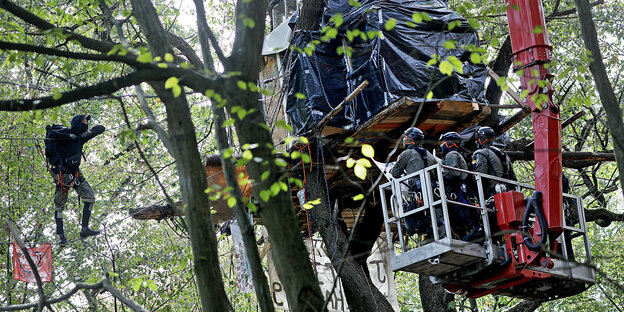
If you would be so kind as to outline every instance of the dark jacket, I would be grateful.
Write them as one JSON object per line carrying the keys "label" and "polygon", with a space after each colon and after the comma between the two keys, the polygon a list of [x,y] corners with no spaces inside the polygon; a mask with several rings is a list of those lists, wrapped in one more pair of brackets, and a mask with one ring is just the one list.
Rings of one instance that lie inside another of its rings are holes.
{"label": "dark jacket", "polygon": [[[517,179],[510,160],[506,153],[493,146],[487,146],[475,151],[472,157],[474,167],[474,171],[485,174],[516,181]],[[487,179],[484,179],[484,184],[487,193],[492,194],[495,186],[498,182]]]}
{"label": "dark jacket", "polygon": [[61,156],[61,167],[54,170],[69,172],[78,171],[80,165],[83,145],[92,138],[100,134],[105,130],[104,126],[98,125],[89,130],[87,124],[83,124],[83,121],[88,115],[77,115],[72,118],[70,130],[59,130],[50,132],[49,136],[50,138],[60,140],[59,149]]}
{"label": "dark jacket", "polygon": [[[455,168],[466,170],[468,170],[468,166],[466,161],[460,153],[456,151],[449,151],[444,158],[444,165]],[[443,174],[444,179],[450,182],[462,182],[466,179],[468,175],[467,173],[451,170],[445,170]]]}
{"label": "dark jacket", "polygon": [[[417,148],[408,149],[402,152],[399,156],[396,162],[394,167],[392,168],[391,173],[394,178],[400,178],[404,173],[407,175],[423,169],[428,166],[432,165],[436,163],[435,157],[429,152],[425,150],[421,147],[415,147]],[[410,185],[414,185],[416,178],[409,180]],[[421,155],[427,155],[424,157]]]}

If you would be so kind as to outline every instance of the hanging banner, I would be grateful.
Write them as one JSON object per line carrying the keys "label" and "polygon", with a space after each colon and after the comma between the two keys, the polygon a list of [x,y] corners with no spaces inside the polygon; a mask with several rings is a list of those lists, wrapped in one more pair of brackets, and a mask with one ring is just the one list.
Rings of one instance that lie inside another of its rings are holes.
{"label": "hanging banner", "polygon": [[[333,291],[333,293],[328,301],[327,311],[349,311],[341,280],[336,278],[336,273],[330,260],[326,253],[326,250],[321,238],[317,234],[312,239],[312,247],[309,239],[305,239],[305,243],[310,253],[310,259],[315,265],[316,272],[322,293],[326,297]],[[368,267],[371,279],[374,285],[388,300],[395,311],[398,311],[398,301],[392,272],[390,268],[387,244],[385,239],[382,237],[377,239],[371,254],[367,260]],[[269,281],[274,305],[277,310],[288,310],[288,305],[283,287],[275,271],[272,261],[269,261]]]}
{"label": "hanging banner", "polygon": [[235,267],[236,279],[238,282],[241,292],[246,293],[250,293],[254,292],[254,288],[253,284],[252,273],[249,261],[245,251],[244,245],[241,232],[240,227],[236,221],[230,222],[230,228],[232,236],[234,253],[235,259]]}
{"label": "hanging banner", "polygon": [[[42,282],[52,282],[52,249],[51,244],[47,243],[36,247],[27,248],[31,258],[33,260]],[[13,242],[12,244],[13,250],[13,257],[14,279],[29,283],[36,283],[36,279],[32,269],[28,262],[26,257],[17,243]]]}

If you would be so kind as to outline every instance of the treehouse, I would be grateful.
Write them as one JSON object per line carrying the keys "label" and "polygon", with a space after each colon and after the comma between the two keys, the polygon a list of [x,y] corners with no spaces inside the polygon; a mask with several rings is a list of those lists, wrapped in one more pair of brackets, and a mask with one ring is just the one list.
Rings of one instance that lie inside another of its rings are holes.
{"label": "treehouse", "polygon": [[[460,132],[481,122],[492,113],[492,106],[484,101],[484,87],[487,77],[498,78],[492,71],[474,59],[474,52],[480,51],[477,33],[463,17],[448,9],[442,1],[362,1],[362,6],[355,8],[330,2],[322,18],[321,27],[336,27],[338,36],[330,38],[321,32],[292,31],[295,20],[285,20],[267,37],[263,51],[265,66],[260,75],[260,87],[275,92],[262,98],[263,109],[276,146],[286,155],[294,151],[309,154],[312,164],[286,158],[289,165],[283,173],[305,180],[306,172],[315,168],[323,170],[324,181],[320,181],[338,218],[352,229],[357,219],[371,233],[385,232],[391,251],[391,269],[428,275],[436,283],[442,283],[447,290],[471,297],[496,294],[528,299],[548,300],[577,294],[592,286],[595,280],[581,197],[563,193],[561,186],[561,147],[559,108],[551,102],[552,87],[537,88],[535,81],[541,78],[548,82],[550,77],[543,65],[549,61],[550,51],[545,33],[536,34],[530,30],[537,25],[544,25],[541,2],[537,0],[513,0],[518,11],[509,12],[510,30],[516,70],[523,69],[522,88],[531,91],[525,100],[510,92],[521,110],[496,126],[500,135],[528,115],[533,114],[536,150],[549,151],[535,156],[536,184],[531,185],[467,171],[477,190],[474,200],[462,203],[447,197],[442,172],[453,169],[438,163],[410,175],[388,181],[377,165],[367,168],[366,179],[359,179],[347,165],[347,159],[363,158],[361,147],[364,143],[373,146],[376,161],[383,163],[394,161],[403,148],[399,145],[403,132],[410,127],[419,127],[434,147],[441,133],[452,131]],[[451,208],[459,206],[469,209],[479,216],[479,235],[472,239],[461,239],[452,233],[457,231]],[[416,213],[426,217],[433,234],[432,240],[424,242],[405,233],[405,219]],[[293,183],[290,189],[302,231],[306,236],[310,226],[301,203],[312,199]],[[400,185],[410,179],[420,180],[422,187],[419,204],[413,211],[406,208],[411,196]],[[206,158],[206,168],[210,184],[225,185],[217,155]],[[482,181],[495,178],[509,184],[510,191],[486,197]],[[232,212],[222,201],[215,204],[216,218],[226,221]],[[287,145],[284,140],[288,135],[308,137],[308,145]],[[363,211],[353,197],[375,187],[377,191],[368,195]],[[247,174],[242,167],[240,187],[246,195],[252,195]],[[530,96],[545,93],[550,100],[537,106]],[[342,24],[331,17],[341,12]]]}

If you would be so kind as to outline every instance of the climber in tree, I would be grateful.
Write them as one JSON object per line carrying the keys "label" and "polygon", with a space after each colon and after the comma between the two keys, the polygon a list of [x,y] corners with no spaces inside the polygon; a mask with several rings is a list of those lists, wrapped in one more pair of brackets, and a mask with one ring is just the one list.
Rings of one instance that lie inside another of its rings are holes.
{"label": "climber in tree", "polygon": [[[89,184],[85,179],[79,168],[82,155],[82,148],[86,142],[105,131],[105,127],[101,125],[97,125],[88,130],[88,124],[90,119],[90,115],[77,115],[72,118],[71,124],[71,128],[60,127],[52,130],[47,133],[47,137],[56,143],[53,150],[49,151],[46,145],[46,154],[51,159],[55,159],[59,161],[50,161],[52,173],[55,178],[56,188],[54,197],[55,211],[56,232],[59,236],[59,242],[61,246],[67,245],[67,239],[64,232],[63,223],[63,212],[65,208],[69,190],[74,188],[84,203],[82,218],[82,227],[80,233],[81,238],[98,235],[99,231],[89,229],[88,225],[95,200],[95,195],[93,190]],[[48,155],[49,152],[53,155]]]}

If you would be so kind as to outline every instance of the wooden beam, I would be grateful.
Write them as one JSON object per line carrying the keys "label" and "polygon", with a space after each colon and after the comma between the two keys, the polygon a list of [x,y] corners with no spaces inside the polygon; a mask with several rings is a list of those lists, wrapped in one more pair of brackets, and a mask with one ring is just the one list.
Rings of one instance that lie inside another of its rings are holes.
{"label": "wooden beam", "polygon": [[531,109],[527,106],[524,106],[521,111],[515,114],[501,124],[495,127],[493,127],[495,132],[498,134],[501,134],[507,131],[525,118],[531,113]]}
{"label": "wooden beam", "polygon": [[[521,99],[519,95],[512,90],[508,88],[507,89],[509,90],[505,91],[505,92],[511,96],[518,104],[522,106],[526,106],[527,105],[523,104]],[[488,67],[488,73],[493,80],[494,78],[497,82],[500,78],[492,69]]]}
{"label": "wooden beam", "polygon": [[183,203],[181,202],[177,202],[175,208],[167,204],[165,205],[153,205],[145,207],[133,208],[129,210],[129,215],[133,218],[139,220],[150,220],[148,219],[160,220],[177,216],[184,216],[184,213],[182,209]]}
{"label": "wooden beam", "polygon": [[318,123],[317,127],[318,129],[322,129],[325,124],[326,124],[342,110],[346,104],[352,100],[356,96],[369,84],[368,80],[364,80],[360,85],[341,102],[336,108],[331,111]]}

